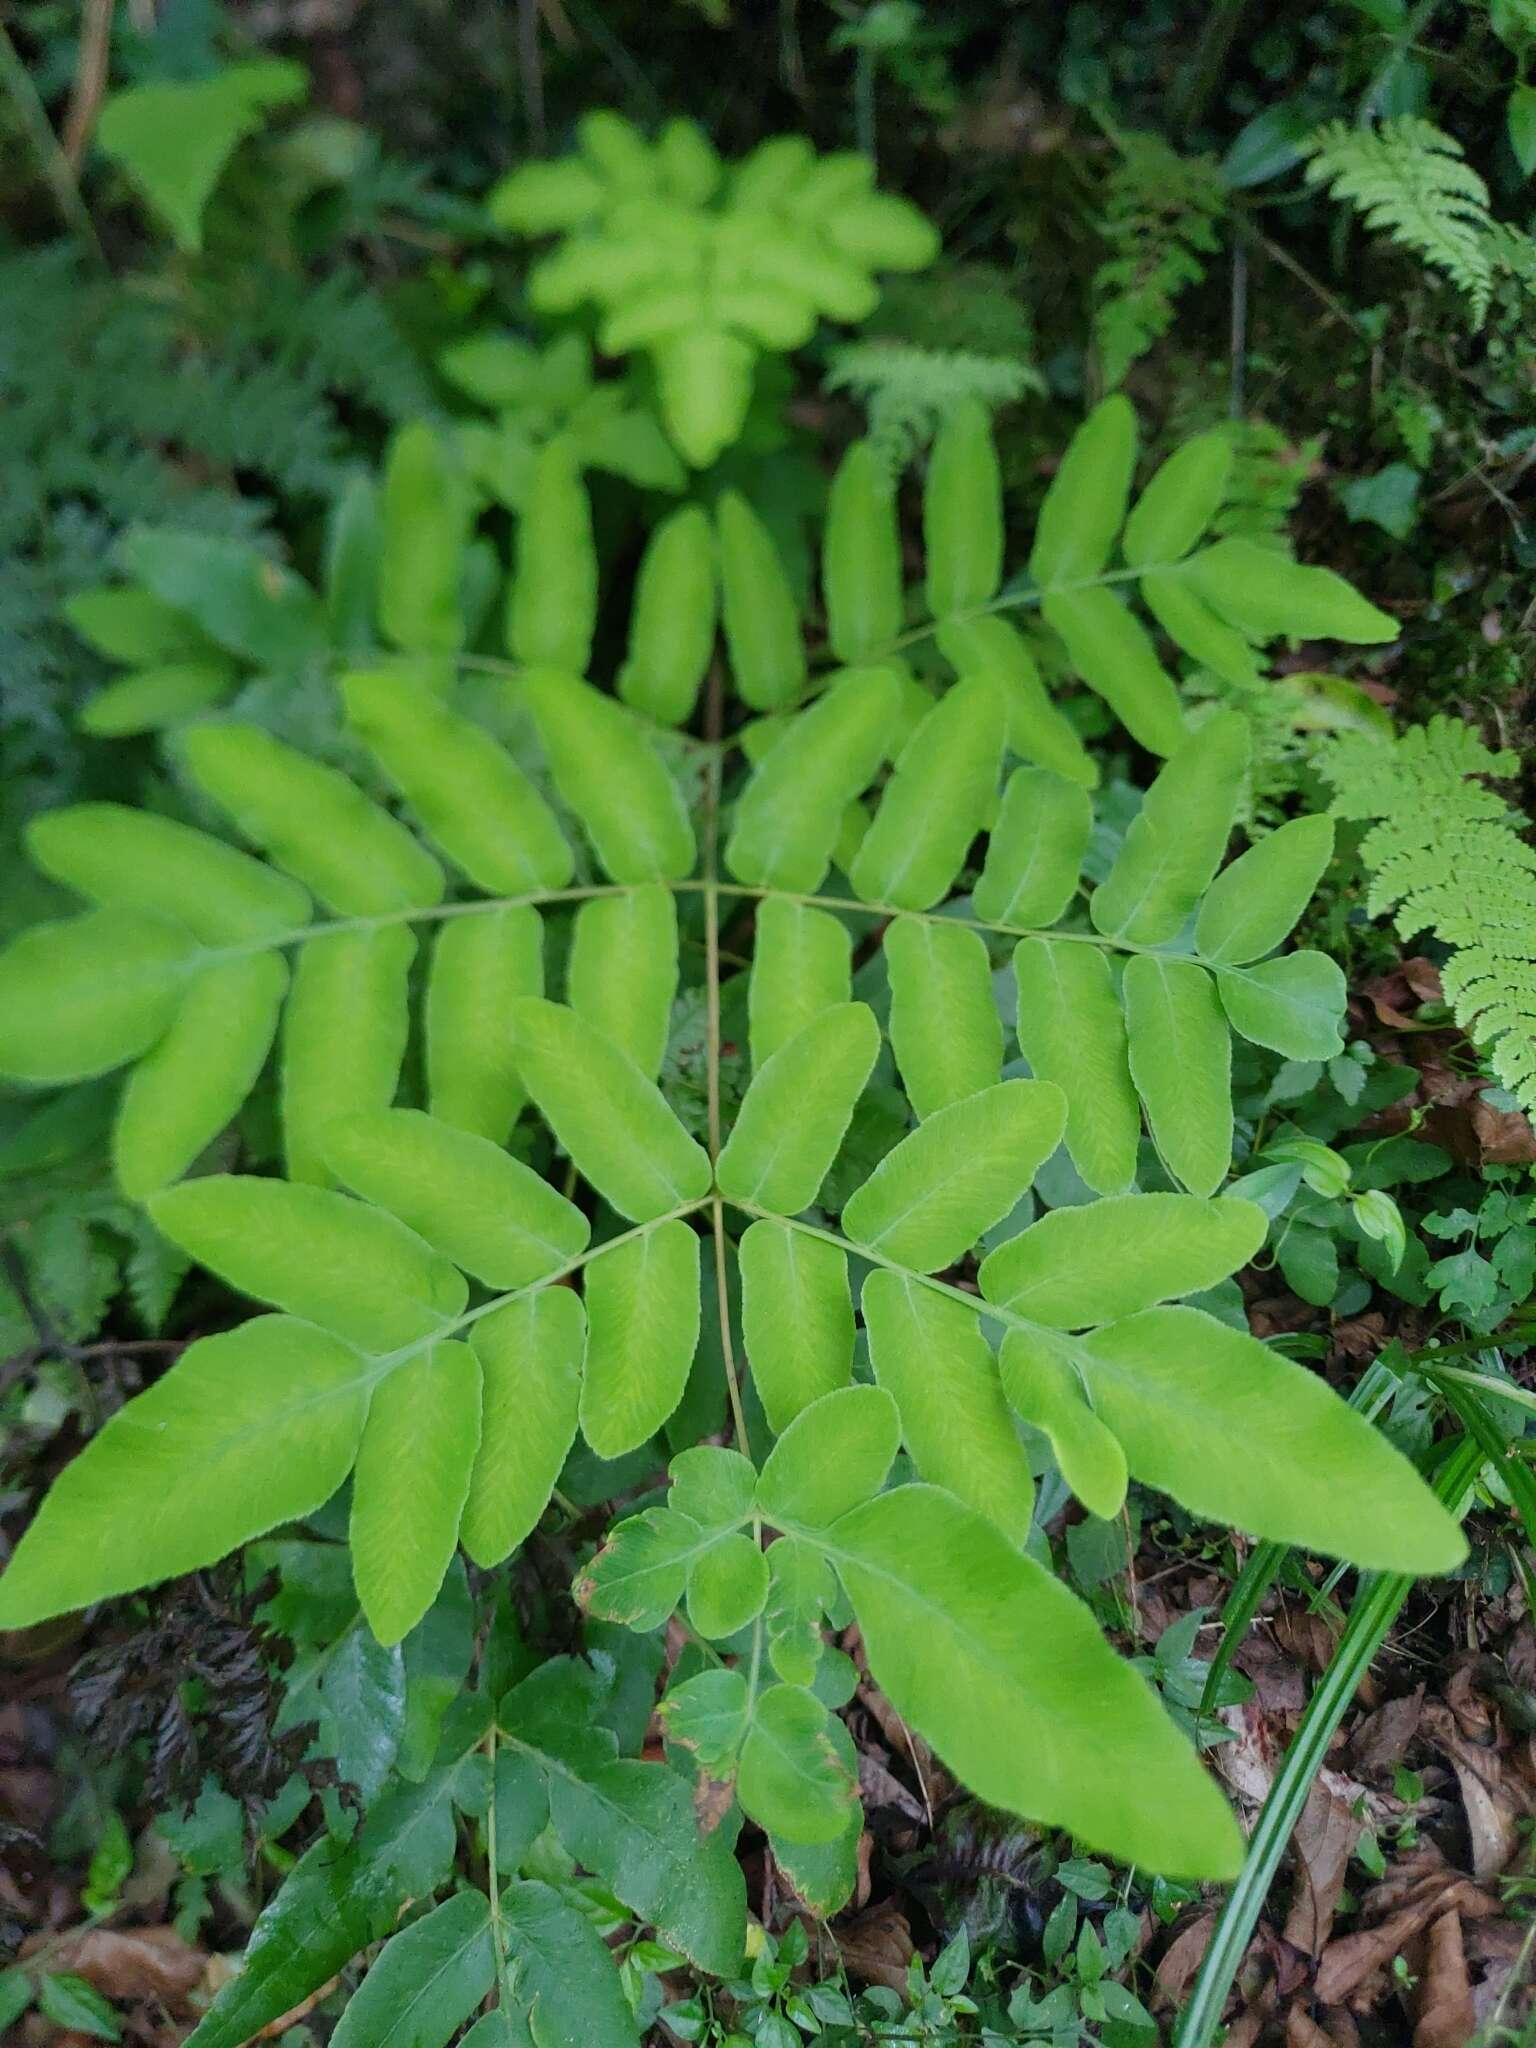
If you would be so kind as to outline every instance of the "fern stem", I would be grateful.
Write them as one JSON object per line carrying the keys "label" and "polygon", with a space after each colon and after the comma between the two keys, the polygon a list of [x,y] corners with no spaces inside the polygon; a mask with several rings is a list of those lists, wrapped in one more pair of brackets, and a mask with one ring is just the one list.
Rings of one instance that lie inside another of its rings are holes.
{"label": "fern stem", "polygon": [[493,1720],[485,1736],[485,1752],[489,1768],[491,1787],[486,1813],[487,1889],[499,2004],[512,2005],[509,1976],[509,1964],[502,1910],[498,1850],[495,1785],[495,1772],[498,1731]]}

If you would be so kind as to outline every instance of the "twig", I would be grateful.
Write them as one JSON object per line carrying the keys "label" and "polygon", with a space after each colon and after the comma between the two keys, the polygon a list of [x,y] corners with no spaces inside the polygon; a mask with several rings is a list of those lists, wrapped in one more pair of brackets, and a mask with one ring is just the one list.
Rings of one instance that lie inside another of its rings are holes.
{"label": "twig", "polygon": [[63,130],[62,153],[76,177],[95,127],[109,76],[111,33],[115,0],[84,0],[79,59]]}
{"label": "twig", "polygon": [[0,22],[0,85],[11,99],[30,138],[42,176],[52,192],[62,218],[96,262],[106,267],[106,258],[93,223],[83,201],[73,170],[55,135],[45,107],[5,25]]}

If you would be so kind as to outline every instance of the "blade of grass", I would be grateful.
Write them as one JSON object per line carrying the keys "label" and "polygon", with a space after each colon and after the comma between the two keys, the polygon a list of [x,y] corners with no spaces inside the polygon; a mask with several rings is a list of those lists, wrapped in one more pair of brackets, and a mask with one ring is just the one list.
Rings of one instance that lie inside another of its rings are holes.
{"label": "blade of grass", "polygon": [[[1220,2024],[1222,2009],[1285,1850],[1337,1725],[1416,1581],[1405,1575],[1377,1575],[1364,1579],[1335,1654],[1312,1695],[1256,1824],[1242,1871],[1222,1911],[1189,2000],[1180,2017],[1172,2048],[1210,2048]],[[1458,1438],[1432,1481],[1438,1498],[1456,1513],[1464,1513],[1471,1484],[1484,1460],[1483,1448],[1472,1433]]]}

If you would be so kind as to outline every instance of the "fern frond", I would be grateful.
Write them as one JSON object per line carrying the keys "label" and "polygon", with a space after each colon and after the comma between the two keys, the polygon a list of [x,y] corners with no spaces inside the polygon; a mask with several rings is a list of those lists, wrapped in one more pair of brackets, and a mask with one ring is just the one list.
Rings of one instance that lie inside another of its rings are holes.
{"label": "fern frond", "polygon": [[1179,295],[1204,276],[1205,260],[1219,246],[1216,224],[1226,209],[1226,192],[1216,162],[1208,157],[1184,158],[1156,134],[1131,133],[1121,138],[1121,159],[1109,177],[1100,229],[1113,252],[1095,273],[1093,331],[1105,382],[1111,389],[1121,382],[1132,364],[1169,328]]}
{"label": "fern frond", "polygon": [[1320,766],[1337,791],[1333,808],[1339,817],[1377,820],[1362,842],[1361,857],[1371,877],[1368,906],[1373,914],[1389,914],[1405,941],[1427,930],[1454,950],[1442,970],[1443,989],[1459,1023],[1485,1051],[1494,1073],[1529,1113],[1536,1113],[1536,851],[1521,835],[1523,820],[1481,778],[1511,776],[1519,765],[1512,751],[1494,752],[1462,721],[1441,715],[1387,743],[1362,735],[1343,736],[1323,755]]}
{"label": "fern frond", "polygon": [[1483,323],[1503,242],[1489,213],[1489,194],[1481,177],[1465,162],[1459,141],[1420,116],[1399,114],[1372,128],[1350,128],[1340,121],[1325,124],[1302,146],[1310,158],[1305,174],[1308,184],[1326,186],[1335,198],[1350,203],[1368,228],[1387,231],[1393,240],[1444,273],[1468,301],[1474,324]]}
{"label": "fern frond", "polygon": [[1024,361],[959,351],[940,350],[896,341],[870,341],[834,350],[825,381],[828,390],[850,390],[867,410],[869,439],[889,473],[898,474],[928,445],[944,421],[962,402],[975,398],[992,410],[1045,387],[1038,373]]}

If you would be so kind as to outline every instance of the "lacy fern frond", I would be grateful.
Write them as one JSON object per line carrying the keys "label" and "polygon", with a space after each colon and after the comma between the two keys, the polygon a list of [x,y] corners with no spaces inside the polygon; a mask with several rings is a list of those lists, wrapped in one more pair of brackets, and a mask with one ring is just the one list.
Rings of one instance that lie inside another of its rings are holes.
{"label": "lacy fern frond", "polygon": [[1120,138],[1121,158],[1109,177],[1100,229],[1113,252],[1094,274],[1094,337],[1106,385],[1119,386],[1131,366],[1169,328],[1179,295],[1204,276],[1206,259],[1218,246],[1217,224],[1226,209],[1226,193],[1216,162],[1208,157],[1183,157],[1155,133],[1131,133]]}
{"label": "lacy fern frond", "polygon": [[828,389],[851,391],[868,412],[868,438],[889,472],[897,475],[929,444],[945,420],[966,400],[976,399],[992,411],[1044,386],[1039,374],[1024,361],[960,351],[935,349],[896,341],[874,341],[846,346],[833,352],[825,381]]}
{"label": "lacy fern frond", "polygon": [[1397,244],[1420,255],[1428,264],[1444,273],[1467,300],[1474,323],[1481,324],[1486,314],[1497,264],[1506,256],[1503,239],[1489,213],[1489,194],[1482,178],[1464,161],[1461,143],[1420,116],[1400,114],[1372,128],[1352,128],[1340,121],[1325,124],[1303,146],[1310,159],[1305,173],[1308,184],[1326,186],[1334,197],[1351,205],[1368,228],[1386,231]]}
{"label": "lacy fern frond", "polygon": [[1495,1075],[1529,1113],[1536,1113],[1536,852],[1521,835],[1523,820],[1482,779],[1511,777],[1519,765],[1514,752],[1490,750],[1464,722],[1441,715],[1387,743],[1362,735],[1345,735],[1328,750],[1320,764],[1337,791],[1333,811],[1343,818],[1377,820],[1362,842],[1361,856],[1372,877],[1368,905],[1373,914],[1389,913],[1404,940],[1427,930],[1454,950],[1442,970],[1443,987],[1459,1023],[1484,1050]]}

